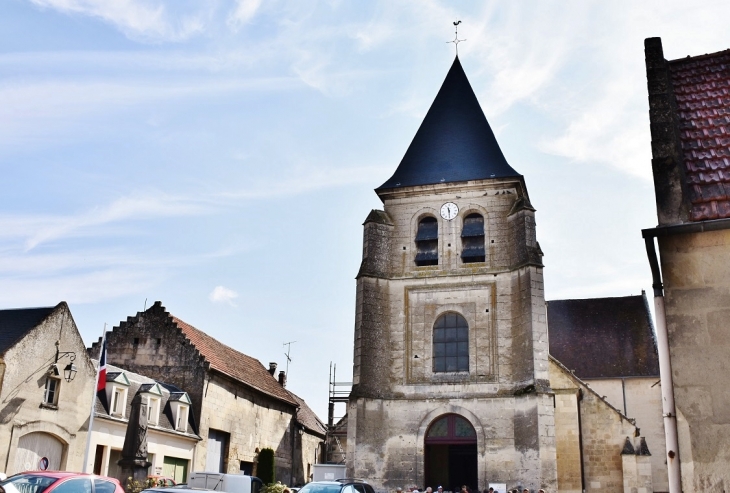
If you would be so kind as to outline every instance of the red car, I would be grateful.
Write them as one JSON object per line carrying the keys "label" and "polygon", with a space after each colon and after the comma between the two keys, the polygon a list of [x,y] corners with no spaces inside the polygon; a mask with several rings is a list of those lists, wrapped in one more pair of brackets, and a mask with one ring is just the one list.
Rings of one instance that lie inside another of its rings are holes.
{"label": "red car", "polygon": [[72,472],[50,471],[28,471],[10,477],[0,483],[0,491],[7,493],[125,493],[117,479],[89,474]]}

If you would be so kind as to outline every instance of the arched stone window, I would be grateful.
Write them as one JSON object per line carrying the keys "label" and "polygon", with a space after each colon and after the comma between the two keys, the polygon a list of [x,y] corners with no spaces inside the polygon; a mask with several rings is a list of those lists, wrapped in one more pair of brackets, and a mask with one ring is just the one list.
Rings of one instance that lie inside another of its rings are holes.
{"label": "arched stone window", "polygon": [[473,213],[465,216],[461,235],[462,239],[462,252],[461,256],[464,263],[485,262],[485,244],[484,221],[483,216],[477,213]]}
{"label": "arched stone window", "polygon": [[418,229],[415,240],[417,253],[416,252],[415,262],[417,266],[438,265],[438,225],[437,221],[434,217],[428,216],[419,221]]}
{"label": "arched stone window", "polygon": [[433,334],[433,372],[469,372],[469,328],[466,320],[459,314],[450,312],[440,316],[434,325]]}

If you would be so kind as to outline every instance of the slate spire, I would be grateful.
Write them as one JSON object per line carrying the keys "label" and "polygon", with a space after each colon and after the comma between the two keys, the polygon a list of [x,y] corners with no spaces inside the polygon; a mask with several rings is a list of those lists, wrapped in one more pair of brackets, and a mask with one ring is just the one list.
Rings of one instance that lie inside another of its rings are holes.
{"label": "slate spire", "polygon": [[514,176],[521,176],[507,162],[488,123],[457,55],[435,99],[398,167],[392,177],[376,190],[383,190],[412,186]]}

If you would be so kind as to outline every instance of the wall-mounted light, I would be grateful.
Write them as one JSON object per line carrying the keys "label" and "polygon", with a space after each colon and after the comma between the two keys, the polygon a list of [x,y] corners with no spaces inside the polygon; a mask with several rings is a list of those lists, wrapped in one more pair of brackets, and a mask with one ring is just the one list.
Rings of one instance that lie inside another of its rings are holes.
{"label": "wall-mounted light", "polygon": [[67,352],[59,352],[59,341],[55,342],[56,350],[55,359],[54,363],[49,370],[49,373],[53,372],[57,377],[59,374],[58,366],[57,364],[60,358],[68,356],[70,360],[69,364],[64,367],[64,377],[67,382],[71,382],[75,378],[77,371],[77,369],[73,363],[76,358],[76,353],[71,351]]}

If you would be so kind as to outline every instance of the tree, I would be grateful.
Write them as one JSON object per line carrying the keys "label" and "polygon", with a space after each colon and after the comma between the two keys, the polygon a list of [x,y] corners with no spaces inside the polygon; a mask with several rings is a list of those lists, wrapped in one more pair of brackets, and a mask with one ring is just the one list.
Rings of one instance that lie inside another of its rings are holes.
{"label": "tree", "polygon": [[275,481],[275,461],[274,450],[270,448],[264,448],[259,453],[258,458],[257,475],[265,485],[273,484]]}

